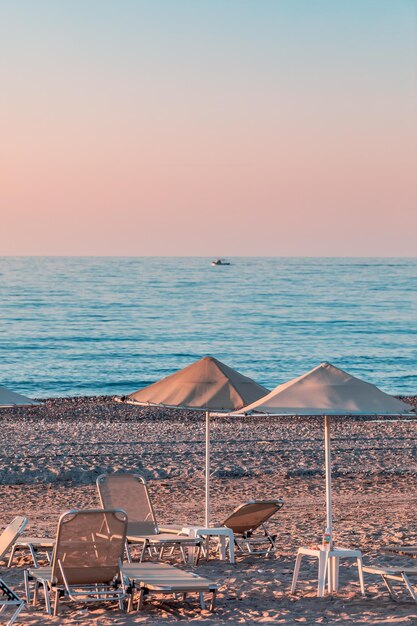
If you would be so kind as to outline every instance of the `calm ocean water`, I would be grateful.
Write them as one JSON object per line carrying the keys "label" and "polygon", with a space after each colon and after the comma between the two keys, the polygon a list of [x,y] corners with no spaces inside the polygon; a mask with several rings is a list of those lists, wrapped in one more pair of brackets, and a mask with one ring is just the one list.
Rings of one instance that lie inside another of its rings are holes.
{"label": "calm ocean water", "polygon": [[417,395],[417,259],[232,258],[230,267],[211,267],[209,258],[4,258],[0,259],[0,382],[17,391],[37,397],[104,394],[127,394],[166,375],[206,354],[211,354],[270,388],[302,373],[325,360],[380,386],[389,393]]}

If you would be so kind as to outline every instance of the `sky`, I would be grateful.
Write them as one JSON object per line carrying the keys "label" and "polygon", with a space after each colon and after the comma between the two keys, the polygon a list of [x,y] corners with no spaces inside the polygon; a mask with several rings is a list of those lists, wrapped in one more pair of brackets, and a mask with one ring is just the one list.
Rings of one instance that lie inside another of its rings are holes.
{"label": "sky", "polygon": [[2,0],[0,7],[0,255],[395,256],[415,256],[417,224],[417,0],[137,0]]}

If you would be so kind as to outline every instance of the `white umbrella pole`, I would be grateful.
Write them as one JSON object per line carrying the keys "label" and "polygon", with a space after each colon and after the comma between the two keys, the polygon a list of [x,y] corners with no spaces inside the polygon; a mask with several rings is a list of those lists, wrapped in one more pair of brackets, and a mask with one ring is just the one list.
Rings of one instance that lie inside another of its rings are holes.
{"label": "white umbrella pole", "polygon": [[210,527],[210,415],[208,411],[206,413],[206,452],[205,475],[205,527],[208,528]]}
{"label": "white umbrella pole", "polygon": [[325,416],[324,420],[325,432],[325,462],[326,484],[326,497],[327,519],[327,528],[330,535],[330,544],[332,547],[332,504],[331,481],[331,463],[330,440],[330,423],[329,416]]}

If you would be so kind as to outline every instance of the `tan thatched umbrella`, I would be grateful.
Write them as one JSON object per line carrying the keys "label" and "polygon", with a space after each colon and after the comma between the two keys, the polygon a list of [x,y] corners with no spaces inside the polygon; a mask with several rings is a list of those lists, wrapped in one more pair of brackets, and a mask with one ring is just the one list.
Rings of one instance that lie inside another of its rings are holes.
{"label": "tan thatched umbrella", "polygon": [[206,411],[206,464],[205,473],[206,495],[206,524],[208,528],[210,521],[210,411],[235,411],[265,396],[270,391],[211,356],[207,356],[190,365],[128,396],[127,402],[147,406],[159,406],[173,408]]}
{"label": "tan thatched umbrella", "polygon": [[285,416],[324,416],[325,430],[326,507],[327,511],[327,526],[332,543],[332,515],[330,439],[329,416],[346,416],[363,415],[392,416],[410,414],[413,410],[411,406],[383,392],[373,385],[356,378],[328,363],[322,363],[307,373],[286,383],[280,385],[263,398],[254,402],[235,413],[235,415],[247,414],[254,415]]}

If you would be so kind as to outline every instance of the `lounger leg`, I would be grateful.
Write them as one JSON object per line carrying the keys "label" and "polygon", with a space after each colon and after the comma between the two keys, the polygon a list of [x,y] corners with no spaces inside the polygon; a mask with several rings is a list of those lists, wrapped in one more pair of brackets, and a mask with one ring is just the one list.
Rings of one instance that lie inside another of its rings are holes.
{"label": "lounger leg", "polygon": [[159,560],[162,560],[164,552],[164,546],[161,546],[159,554]]}
{"label": "lounger leg", "polygon": [[145,590],[144,587],[141,587],[139,591],[139,596],[137,606],[137,611],[142,610],[144,601]]}
{"label": "lounger leg", "polygon": [[36,554],[34,549],[32,545],[29,545],[28,547],[32,557],[33,563],[35,568],[38,568],[39,566]]}
{"label": "lounger leg", "polygon": [[198,565],[201,555],[202,545],[201,543],[196,547],[195,552],[195,560],[194,564],[197,565]]}
{"label": "lounger leg", "polygon": [[38,592],[40,584],[37,579],[36,581],[35,579],[34,591],[33,602],[33,606],[36,606],[38,598]]}
{"label": "lounger leg", "polygon": [[59,611],[59,591],[57,588],[55,591],[55,596],[53,614],[55,616],[57,616]]}
{"label": "lounger leg", "polygon": [[140,561],[141,563],[144,559],[148,545],[148,541],[146,539],[143,544],[143,546],[140,558]]}
{"label": "lounger leg", "polygon": [[45,581],[43,581],[44,594],[45,598],[45,605],[47,613],[50,615],[52,614],[51,608],[49,591],[47,582]]}
{"label": "lounger leg", "polygon": [[126,612],[128,613],[132,610],[133,600],[133,594],[134,592],[133,587],[130,592],[127,596],[127,601]]}
{"label": "lounger leg", "polygon": [[199,593],[200,599],[200,605],[202,610],[205,610],[205,603],[203,591]]}
{"label": "lounger leg", "polygon": [[382,578],[389,592],[391,599],[397,602],[399,600],[398,599],[397,595],[388,579],[387,578],[386,576],[382,575]]}
{"label": "lounger leg", "polygon": [[212,597],[210,607],[210,611],[213,612],[215,610],[216,596],[217,591],[215,589],[212,593]]}
{"label": "lounger leg", "polygon": [[14,555],[17,549],[16,543],[15,545],[13,545],[9,558],[7,565],[7,568],[10,568],[12,564]]}
{"label": "lounger leg", "polygon": [[29,574],[27,570],[24,570],[24,582],[25,594],[26,602],[29,606],[30,602],[30,597],[29,578]]}
{"label": "lounger leg", "polygon": [[407,589],[415,602],[417,602],[417,595],[413,588],[409,579],[406,573],[402,572],[401,576],[405,584]]}
{"label": "lounger leg", "polygon": [[[188,563],[188,559],[184,549],[183,545],[180,545],[180,550],[184,563],[186,564]],[[192,560],[192,557],[191,558]]]}
{"label": "lounger leg", "polygon": [[295,591],[299,573],[301,563],[303,554],[298,553],[296,558],[293,576],[291,588],[291,593],[292,595]]}
{"label": "lounger leg", "polygon": [[7,626],[12,626],[15,622],[20,613],[24,607],[25,606],[23,601],[19,604],[17,608],[11,617],[7,624]]}
{"label": "lounger leg", "polygon": [[366,596],[365,589],[363,571],[363,566],[362,559],[360,556],[357,560],[358,573],[359,577],[361,592],[362,596],[364,597]]}

